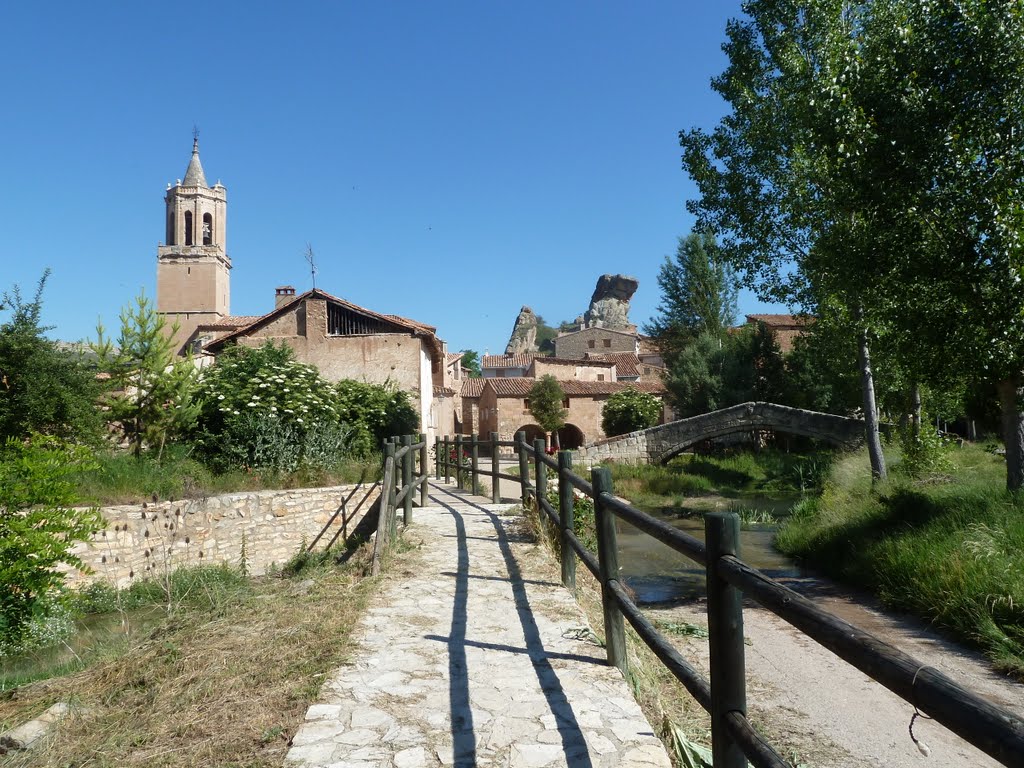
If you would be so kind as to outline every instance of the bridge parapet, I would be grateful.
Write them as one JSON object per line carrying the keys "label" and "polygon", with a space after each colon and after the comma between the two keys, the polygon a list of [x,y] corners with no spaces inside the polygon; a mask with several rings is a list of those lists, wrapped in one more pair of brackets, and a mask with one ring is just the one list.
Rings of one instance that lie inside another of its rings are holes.
{"label": "bridge parapet", "polygon": [[863,420],[799,409],[765,402],[749,402],[597,442],[580,450],[576,455],[592,463],[610,459],[624,463],[663,463],[694,444],[732,433],[755,430],[772,430],[819,439],[843,448],[857,447],[864,439],[864,425]]}

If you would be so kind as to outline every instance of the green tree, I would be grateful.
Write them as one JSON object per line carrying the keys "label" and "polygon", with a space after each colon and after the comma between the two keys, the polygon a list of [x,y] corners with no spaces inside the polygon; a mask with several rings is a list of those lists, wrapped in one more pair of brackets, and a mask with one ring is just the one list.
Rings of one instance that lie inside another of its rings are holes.
{"label": "green tree", "polygon": [[685,344],[703,334],[720,335],[735,322],[737,310],[737,291],[735,278],[712,233],[705,229],[680,238],[675,257],[666,257],[657,277],[662,296],[657,315],[644,328],[644,332],[657,339],[667,365],[671,365]]}
{"label": "green tree", "polygon": [[172,339],[177,326],[170,327],[141,292],[133,305],[123,308],[120,317],[120,333],[115,343],[105,336],[102,324],[97,327],[98,340],[94,347],[102,368],[110,374],[113,391],[106,401],[109,419],[123,434],[136,456],[140,456],[144,446],[157,446],[159,457],[167,439],[190,429],[196,419],[199,409],[193,397],[196,369],[191,359],[176,358]]}
{"label": "green tree", "polygon": [[705,333],[700,335],[689,344],[684,347],[667,371],[665,381],[669,399],[680,419],[719,409],[722,405],[723,339],[717,335]]}
{"label": "green tree", "polygon": [[662,402],[652,394],[641,391],[633,387],[629,387],[619,392],[613,393],[606,402],[602,410],[602,428],[606,435],[610,437],[648,428],[657,424],[662,412]]}
{"label": "green tree", "polygon": [[64,576],[56,567],[62,565],[85,568],[72,549],[77,542],[86,540],[103,526],[99,511],[72,508],[75,502],[74,485],[69,476],[91,467],[91,455],[85,447],[69,445],[51,437],[35,435],[29,439],[9,438],[0,451],[0,650],[18,646],[25,630],[31,621],[42,617],[62,585]]}
{"label": "green tree", "polygon": [[528,396],[530,412],[541,428],[552,435],[553,444],[560,447],[558,432],[564,425],[567,412],[563,405],[565,394],[559,382],[554,376],[547,374],[538,379],[531,388]]}
{"label": "green tree", "polygon": [[32,432],[53,435],[82,442],[97,442],[102,434],[103,421],[96,405],[102,389],[96,378],[95,366],[88,365],[81,355],[61,350],[57,344],[43,336],[47,328],[41,324],[42,296],[49,273],[47,269],[40,280],[33,298],[29,301],[24,300],[17,285],[3,295],[0,304],[12,314],[0,327],[0,441],[12,437],[24,438]]}
{"label": "green tree", "polygon": [[470,349],[465,349],[461,351],[462,357],[461,364],[468,372],[468,378],[481,378],[480,359],[478,353]]}
{"label": "green tree", "polygon": [[809,4],[795,0],[752,0],[743,6],[748,18],[729,21],[724,49],[730,59],[726,71],[711,83],[731,110],[711,133],[698,129],[680,132],[684,166],[697,183],[701,196],[688,205],[701,223],[722,235],[723,254],[762,298],[796,304],[813,311],[823,300],[842,305],[847,311],[857,332],[856,352],[861,373],[863,410],[873,477],[883,479],[887,473],[879,439],[870,346],[872,335],[886,324],[877,318],[886,299],[874,289],[886,276],[879,268],[899,242],[885,226],[881,209],[865,198],[878,183],[875,160],[862,151],[873,129],[861,106],[848,99],[850,82],[867,64],[861,53],[870,4],[833,0]]}

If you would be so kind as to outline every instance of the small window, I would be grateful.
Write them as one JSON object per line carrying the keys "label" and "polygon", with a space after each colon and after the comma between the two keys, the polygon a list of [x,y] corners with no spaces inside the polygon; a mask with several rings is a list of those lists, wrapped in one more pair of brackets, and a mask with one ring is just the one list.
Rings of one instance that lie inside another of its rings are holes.
{"label": "small window", "polygon": [[565,397],[562,402],[563,409],[564,408],[569,408],[570,404],[570,402],[569,397]]}
{"label": "small window", "polygon": [[607,339],[603,339],[603,345],[606,349],[611,347],[611,339],[605,338]]}
{"label": "small window", "polygon": [[524,406],[525,408],[529,409],[530,405],[530,401],[527,397],[527,399],[524,399]]}
{"label": "small window", "polygon": [[597,374],[597,381],[601,382],[605,381],[605,375],[603,374]]}
{"label": "small window", "polygon": [[587,345],[588,343],[588,348],[593,349],[596,347],[596,341],[592,339],[587,341]]}
{"label": "small window", "polygon": [[203,245],[213,245],[212,232],[212,215],[208,213],[203,214],[202,237],[202,241]]}
{"label": "small window", "polygon": [[647,366],[646,365],[643,369],[643,373],[646,374],[650,374],[651,372],[651,368]]}
{"label": "small window", "polygon": [[191,211],[186,211],[184,215],[185,233],[185,246],[193,246],[193,219]]}

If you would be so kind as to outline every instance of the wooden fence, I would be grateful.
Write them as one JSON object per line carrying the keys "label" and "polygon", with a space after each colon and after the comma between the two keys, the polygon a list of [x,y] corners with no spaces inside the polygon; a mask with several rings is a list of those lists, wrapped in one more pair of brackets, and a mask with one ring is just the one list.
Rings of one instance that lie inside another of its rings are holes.
{"label": "wooden fence", "polygon": [[[780,756],[747,719],[743,624],[743,599],[752,599],[904,699],[917,711],[929,716],[1004,765],[1024,768],[1024,721],[966,689],[938,671],[876,637],[819,608],[814,603],[739,560],[740,518],[732,513],[705,514],[705,543],[627,504],[613,495],[611,475],[606,468],[593,468],[590,481],[572,472],[571,452],[561,450],[556,459],[546,454],[543,439],[528,445],[521,431],[514,441],[500,441],[495,432],[486,440],[473,436],[438,439],[435,443],[435,476],[447,482],[453,475],[458,485],[479,494],[479,476],[492,477],[492,501],[499,503],[499,479],[519,481],[524,503],[536,505],[542,528],[558,542],[564,586],[574,590],[577,557],[600,583],[608,662],[626,671],[624,620],[711,716],[713,757],[716,768],[742,768],[749,761],[759,768],[788,768],[791,764]],[[648,620],[619,579],[615,518],[623,519],[706,569],[711,680],[706,680]],[[574,533],[574,488],[594,500],[598,553],[588,551]],[[519,476],[499,472],[499,451],[504,448],[518,458]],[[558,476],[558,508],[548,500],[548,471]],[[480,450],[490,454],[490,470],[480,467]]]}
{"label": "wooden fence", "polygon": [[[394,544],[397,534],[397,510],[400,504],[403,510],[403,525],[409,525],[413,519],[412,511],[415,492],[419,487],[419,507],[426,506],[428,495],[428,446],[425,434],[419,434],[417,442],[413,443],[413,436],[393,437],[384,441],[384,463],[376,533],[371,568],[372,575],[379,575],[381,559],[385,550]],[[417,457],[419,465],[416,469]]]}

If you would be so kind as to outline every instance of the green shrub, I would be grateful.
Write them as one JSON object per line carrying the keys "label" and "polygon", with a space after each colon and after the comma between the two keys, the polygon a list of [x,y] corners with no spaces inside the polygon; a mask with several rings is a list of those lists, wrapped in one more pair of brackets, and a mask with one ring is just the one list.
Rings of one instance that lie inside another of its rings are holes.
{"label": "green shrub", "polygon": [[64,577],[56,568],[61,565],[85,568],[79,558],[71,552],[75,544],[88,539],[102,527],[102,519],[97,510],[72,509],[76,499],[69,476],[89,464],[92,455],[81,447],[64,444],[55,439],[36,435],[27,441],[9,439],[0,454],[0,643],[7,648],[18,647],[30,624],[43,624],[63,585]]}
{"label": "green shrub", "polygon": [[384,439],[390,437],[418,433],[420,420],[407,392],[400,390],[391,382],[381,385],[351,380],[342,380],[335,386],[339,419],[351,429],[350,448],[353,455],[366,456],[379,449]]}
{"label": "green shrub", "polygon": [[602,410],[602,428],[606,435],[610,437],[648,428],[656,424],[662,412],[662,403],[657,397],[630,387],[610,395]]}
{"label": "green shrub", "polygon": [[899,441],[902,452],[901,459],[894,469],[909,477],[916,478],[951,472],[953,465],[949,455],[951,447],[934,429],[930,428],[927,417],[922,417],[922,423],[916,435],[911,427],[900,429]]}

